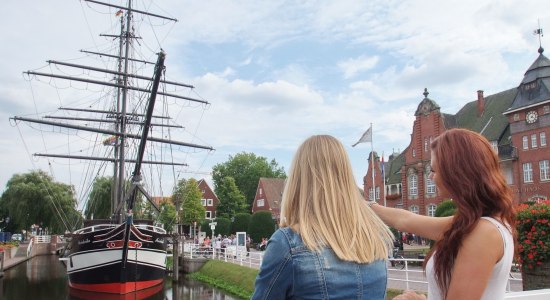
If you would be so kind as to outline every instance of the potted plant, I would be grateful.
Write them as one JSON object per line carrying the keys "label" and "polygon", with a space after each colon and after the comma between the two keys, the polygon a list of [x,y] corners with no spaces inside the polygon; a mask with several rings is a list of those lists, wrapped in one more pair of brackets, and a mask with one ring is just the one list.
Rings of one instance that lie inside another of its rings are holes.
{"label": "potted plant", "polygon": [[550,200],[546,200],[531,204],[519,204],[517,211],[517,229],[518,233],[517,260],[522,265],[522,273],[523,289],[528,290],[550,288]]}

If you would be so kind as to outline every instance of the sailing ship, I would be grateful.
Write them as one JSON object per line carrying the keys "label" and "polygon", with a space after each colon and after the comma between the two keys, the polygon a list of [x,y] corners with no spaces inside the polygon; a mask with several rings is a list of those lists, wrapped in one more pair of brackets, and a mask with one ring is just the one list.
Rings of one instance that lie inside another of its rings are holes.
{"label": "sailing ship", "polygon": [[[134,8],[130,0],[123,6],[91,0],[84,0],[91,6],[100,6],[109,12],[115,20],[118,35],[102,34],[116,43],[111,53],[105,52],[82,51],[88,56],[94,56],[103,60],[115,60],[111,67],[103,68],[51,60],[47,62],[58,69],[65,68],[81,70],[80,77],[67,75],[66,71],[60,74],[31,71],[24,72],[32,78],[47,78],[52,86],[51,80],[69,81],[71,86],[81,83],[86,90],[96,86],[101,88],[91,92],[98,99],[80,103],[80,108],[60,107],[58,111],[66,113],[62,115],[48,115],[43,118],[11,117],[17,122],[34,123],[55,128],[67,128],[69,133],[84,132],[98,136],[93,140],[95,155],[36,153],[34,156],[82,161],[101,162],[101,169],[111,164],[114,178],[111,201],[111,217],[107,219],[87,219],[81,228],[70,232],[70,253],[65,259],[70,288],[84,291],[125,294],[157,286],[162,283],[165,275],[167,252],[167,231],[150,220],[138,220],[133,215],[139,192],[158,210],[157,205],[144,187],[142,165],[171,166],[186,166],[186,164],[167,160],[146,160],[145,156],[155,158],[155,152],[151,146],[156,144],[193,149],[213,150],[212,147],[167,139],[165,128],[183,128],[169,122],[170,117],[159,114],[155,106],[157,98],[182,100],[191,103],[209,104],[204,100],[178,94],[181,90],[193,88],[189,85],[164,79],[166,68],[164,64],[166,55],[161,49],[157,54],[158,58],[155,63],[135,57],[136,49],[144,42],[137,42],[140,38],[135,29],[135,16],[142,16],[141,20],[155,18],[172,22],[177,20]],[[149,69],[154,64],[153,74],[144,77],[135,72]],[[92,103],[104,105],[102,109],[90,109]],[[86,118],[67,114],[67,112],[86,114]],[[95,145],[107,146],[109,150],[99,151]],[[161,128],[161,137],[154,136],[156,128]],[[89,168],[96,174],[100,173],[99,168]],[[98,76],[107,77],[111,80],[97,80]],[[102,151],[107,157],[97,156]],[[131,177],[129,186],[127,177]],[[155,124],[154,120],[162,120]]]}

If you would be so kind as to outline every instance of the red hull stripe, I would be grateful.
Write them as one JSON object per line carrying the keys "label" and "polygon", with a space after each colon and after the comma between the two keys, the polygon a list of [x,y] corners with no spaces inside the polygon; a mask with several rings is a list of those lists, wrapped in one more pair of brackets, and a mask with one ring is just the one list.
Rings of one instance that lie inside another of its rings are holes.
{"label": "red hull stripe", "polygon": [[161,283],[162,283],[163,279],[157,279],[159,280],[142,281],[136,282],[116,283],[94,284],[79,284],[69,283],[70,287],[77,289],[88,291],[105,293],[124,294],[152,287]]}

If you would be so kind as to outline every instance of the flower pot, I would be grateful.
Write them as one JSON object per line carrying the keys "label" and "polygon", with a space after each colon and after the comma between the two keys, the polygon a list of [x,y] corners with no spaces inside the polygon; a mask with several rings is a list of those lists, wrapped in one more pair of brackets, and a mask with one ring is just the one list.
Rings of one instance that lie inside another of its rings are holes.
{"label": "flower pot", "polygon": [[542,265],[535,266],[533,269],[529,269],[526,265],[522,266],[522,277],[523,289],[524,291],[529,290],[545,289],[550,288],[550,262],[543,262]]}

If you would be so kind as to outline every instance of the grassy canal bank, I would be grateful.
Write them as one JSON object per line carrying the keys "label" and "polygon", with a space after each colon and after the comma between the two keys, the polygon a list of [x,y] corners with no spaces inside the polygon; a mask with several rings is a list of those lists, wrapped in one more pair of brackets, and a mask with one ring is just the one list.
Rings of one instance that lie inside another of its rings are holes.
{"label": "grassy canal bank", "polygon": [[[197,272],[187,275],[189,277],[209,284],[224,290],[234,295],[243,299],[248,299],[252,296],[254,289],[254,285],[255,279],[259,270],[217,260],[210,260]],[[403,292],[400,290],[388,289],[386,299],[389,300]]]}

